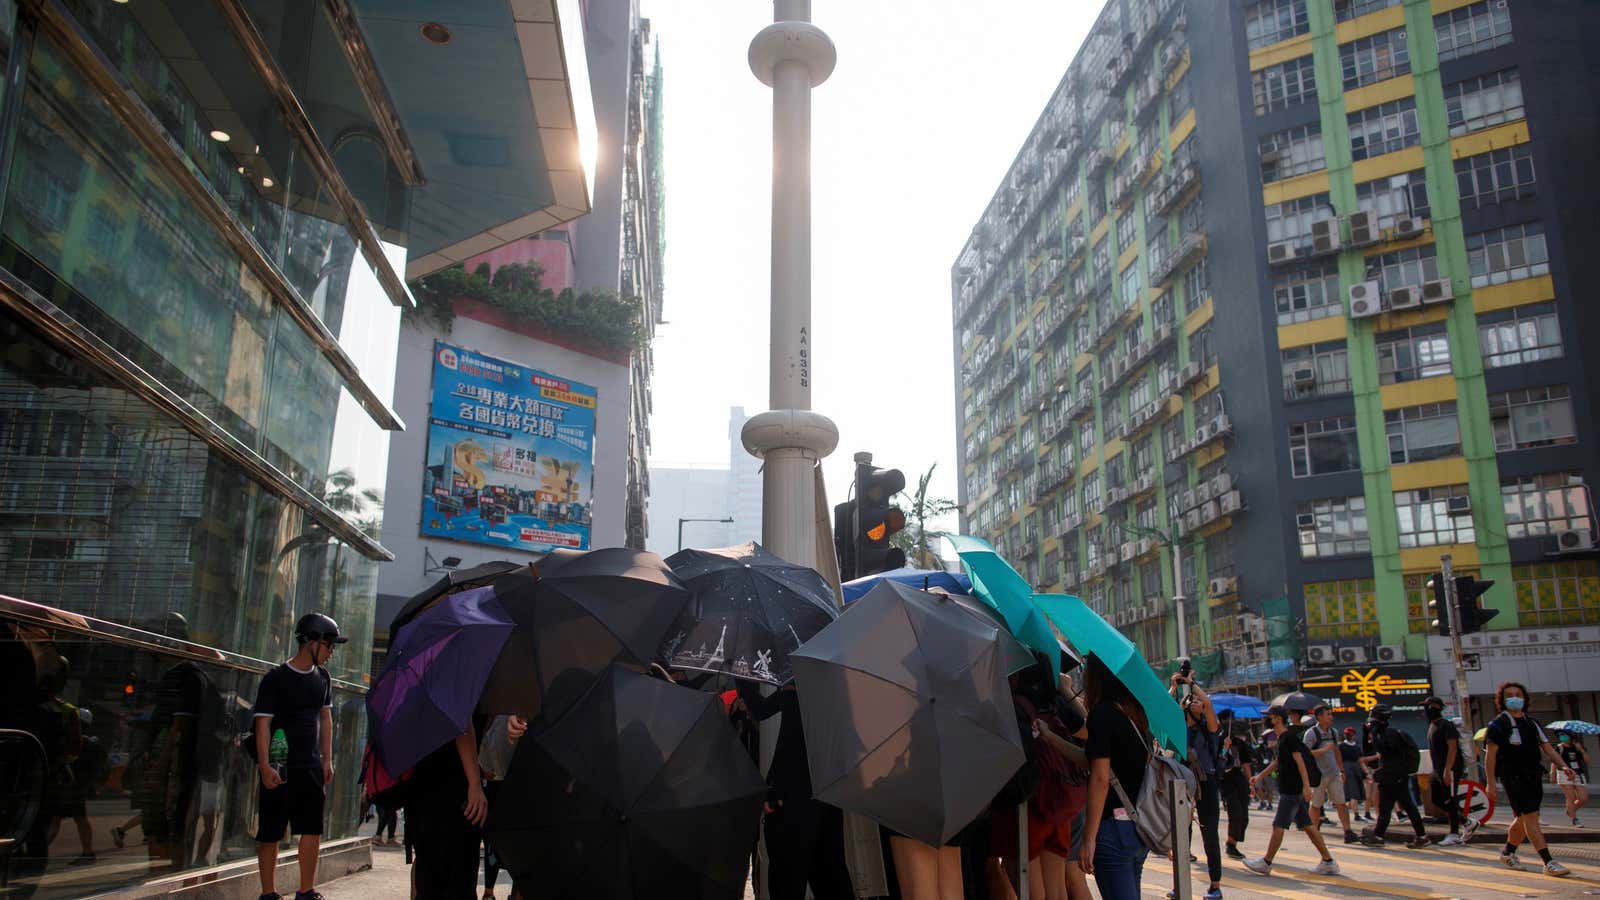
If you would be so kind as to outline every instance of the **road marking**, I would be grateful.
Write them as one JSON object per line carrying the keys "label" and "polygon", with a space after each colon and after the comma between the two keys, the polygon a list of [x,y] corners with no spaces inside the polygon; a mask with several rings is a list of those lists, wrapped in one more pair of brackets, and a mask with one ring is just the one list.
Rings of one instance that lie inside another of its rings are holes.
{"label": "road marking", "polygon": [[[1404,866],[1433,864],[1438,865],[1454,865],[1484,870],[1486,874],[1507,875],[1525,882],[1535,882],[1553,886],[1555,880],[1544,874],[1536,855],[1532,860],[1523,860],[1528,870],[1515,870],[1504,867],[1500,862],[1497,854],[1481,855],[1443,850],[1436,852],[1424,851],[1408,851],[1403,863],[1398,857],[1392,860]],[[1561,883],[1600,886],[1600,881],[1576,875],[1577,871],[1591,871],[1590,866],[1572,859],[1567,864],[1576,874],[1560,879]],[[1387,857],[1392,851],[1379,848],[1345,845],[1345,851],[1352,851],[1357,858]],[[1281,852],[1279,856],[1315,863],[1316,858]],[[1472,886],[1482,887],[1485,883],[1473,880]],[[1348,852],[1343,857],[1351,858]]]}
{"label": "road marking", "polygon": [[[1448,857],[1438,860],[1425,860],[1409,858],[1405,860],[1405,872],[1396,873],[1394,865],[1387,867],[1351,862],[1348,854],[1338,860],[1341,868],[1382,875],[1401,874],[1421,875],[1428,881],[1481,889],[1485,887],[1484,879],[1459,878],[1437,873],[1430,868],[1424,872],[1416,871],[1416,864],[1427,862],[1446,862]],[[1278,857],[1314,864],[1319,858],[1279,852]],[[1545,890],[1525,889],[1522,893],[1537,894],[1549,893]]]}

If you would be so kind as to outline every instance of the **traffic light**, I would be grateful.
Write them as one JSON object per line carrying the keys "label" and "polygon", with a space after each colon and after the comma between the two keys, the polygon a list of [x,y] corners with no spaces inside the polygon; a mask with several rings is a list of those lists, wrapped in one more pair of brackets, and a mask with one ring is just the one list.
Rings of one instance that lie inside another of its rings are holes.
{"label": "traffic light", "polygon": [[1428,602],[1428,610],[1432,618],[1431,624],[1440,636],[1450,636],[1450,629],[1448,613],[1448,602],[1445,589],[1445,583],[1442,572],[1436,572],[1429,577],[1428,586],[1433,598]]}
{"label": "traffic light", "polygon": [[1457,618],[1461,635],[1481,631],[1486,623],[1499,614],[1499,610],[1482,606],[1480,599],[1496,582],[1490,581],[1481,581],[1470,575],[1461,575],[1454,578],[1457,607]]}
{"label": "traffic light", "polygon": [[834,533],[842,580],[849,580],[902,567],[905,562],[904,553],[890,544],[890,537],[905,527],[906,520],[903,512],[889,503],[890,499],[905,488],[905,476],[898,470],[877,468],[865,463],[858,463],[856,474],[856,498],[835,506]]}

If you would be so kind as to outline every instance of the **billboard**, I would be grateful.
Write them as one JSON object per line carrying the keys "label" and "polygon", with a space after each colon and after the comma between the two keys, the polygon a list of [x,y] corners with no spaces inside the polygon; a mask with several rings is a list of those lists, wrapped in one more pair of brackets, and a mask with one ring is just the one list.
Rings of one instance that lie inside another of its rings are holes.
{"label": "billboard", "polygon": [[436,340],[422,504],[421,535],[538,553],[556,548],[589,549],[593,487],[593,445],[597,393],[594,387]]}
{"label": "billboard", "polygon": [[1365,664],[1343,669],[1336,668],[1312,670],[1302,673],[1301,689],[1326,700],[1337,714],[1364,714],[1380,703],[1387,703],[1397,712],[1419,711],[1423,702],[1432,692],[1429,666],[1424,662],[1398,664],[1372,665]]}

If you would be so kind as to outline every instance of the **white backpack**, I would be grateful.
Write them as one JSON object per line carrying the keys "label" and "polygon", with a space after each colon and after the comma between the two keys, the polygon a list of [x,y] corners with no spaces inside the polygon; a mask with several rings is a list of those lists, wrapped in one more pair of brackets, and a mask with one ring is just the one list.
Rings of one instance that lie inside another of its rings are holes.
{"label": "white backpack", "polygon": [[[1163,754],[1151,753],[1147,758],[1144,777],[1136,802],[1131,801],[1113,772],[1111,784],[1135,825],[1141,841],[1152,853],[1167,854],[1173,847],[1171,803],[1180,781],[1190,799],[1197,791],[1197,781],[1193,773],[1174,759]],[[1183,824],[1187,827],[1188,817],[1182,815]]]}

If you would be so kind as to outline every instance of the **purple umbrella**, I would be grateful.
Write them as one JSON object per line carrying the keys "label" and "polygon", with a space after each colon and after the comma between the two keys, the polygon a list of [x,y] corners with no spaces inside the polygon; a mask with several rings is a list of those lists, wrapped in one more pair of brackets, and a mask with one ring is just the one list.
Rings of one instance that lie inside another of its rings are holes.
{"label": "purple umbrella", "polygon": [[481,587],[446,596],[401,629],[367,698],[369,739],[385,769],[399,775],[467,729],[492,668],[515,625],[491,587]]}

